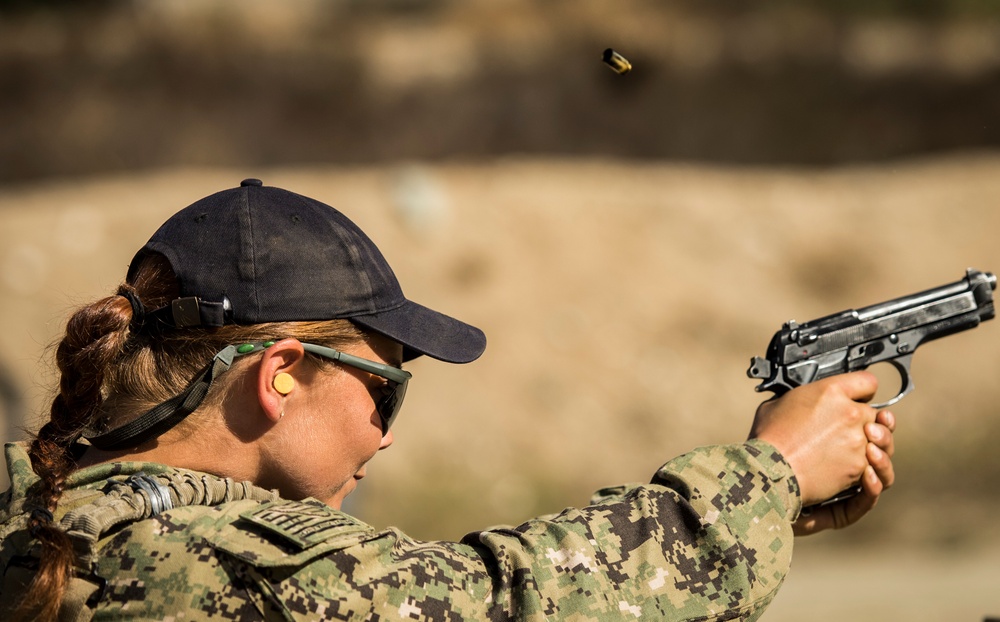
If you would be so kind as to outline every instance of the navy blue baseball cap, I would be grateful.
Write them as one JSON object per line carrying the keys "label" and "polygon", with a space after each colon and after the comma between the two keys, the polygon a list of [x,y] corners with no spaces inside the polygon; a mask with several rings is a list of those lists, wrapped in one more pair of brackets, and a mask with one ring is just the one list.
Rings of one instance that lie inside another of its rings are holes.
{"label": "navy blue baseball cap", "polygon": [[406,299],[388,263],[371,239],[343,214],[328,205],[290,191],[263,185],[260,180],[246,179],[237,188],[221,191],[198,201],[175,214],[162,225],[132,260],[127,278],[131,282],[140,260],[149,253],[158,253],[168,261],[179,281],[181,295],[168,306],[148,313],[144,324],[160,329],[271,322],[346,319],[404,345],[404,361],[423,355],[451,363],[467,363],[479,357],[485,349],[486,337],[480,329]]}

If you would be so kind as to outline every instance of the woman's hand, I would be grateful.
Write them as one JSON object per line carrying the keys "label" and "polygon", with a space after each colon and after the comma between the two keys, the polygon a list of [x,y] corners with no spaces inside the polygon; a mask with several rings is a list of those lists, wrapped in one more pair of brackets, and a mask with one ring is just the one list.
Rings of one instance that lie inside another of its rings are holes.
{"label": "woman's hand", "polygon": [[855,372],[835,376],[796,388],[779,398],[767,401],[758,408],[750,436],[766,441],[775,446],[793,468],[800,487],[803,507],[817,504],[860,482],[863,491],[854,497],[816,510],[795,522],[796,535],[804,535],[831,528],[840,528],[853,523],[873,508],[880,494],[893,483],[894,473],[891,460],[894,450],[893,436],[895,417],[887,411],[878,412],[866,404],[876,393],[878,381],[871,373]]}
{"label": "woman's hand", "polygon": [[879,411],[876,417],[876,421],[864,426],[869,442],[865,451],[869,462],[860,483],[862,488],[859,494],[846,500],[824,507],[816,509],[807,515],[802,515],[793,525],[794,535],[808,535],[828,529],[840,529],[856,522],[874,508],[882,492],[894,484],[894,472],[891,460],[894,453],[893,433],[896,425],[895,417],[890,411]]}

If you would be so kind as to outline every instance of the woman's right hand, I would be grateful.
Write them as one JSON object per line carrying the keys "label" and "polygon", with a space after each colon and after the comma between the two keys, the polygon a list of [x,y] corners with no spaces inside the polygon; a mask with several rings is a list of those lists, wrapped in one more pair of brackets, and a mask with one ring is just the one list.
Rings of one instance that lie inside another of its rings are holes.
{"label": "woman's right hand", "polygon": [[868,372],[854,372],[835,376],[793,389],[781,397],[765,402],[758,408],[750,436],[768,442],[777,448],[793,468],[800,487],[803,507],[819,503],[860,482],[863,490],[858,496],[825,508],[801,525],[796,523],[796,532],[801,534],[842,527],[854,522],[872,508],[883,490],[893,483],[892,464],[894,417],[888,412],[879,413],[865,403],[874,397],[878,384],[876,377]]}

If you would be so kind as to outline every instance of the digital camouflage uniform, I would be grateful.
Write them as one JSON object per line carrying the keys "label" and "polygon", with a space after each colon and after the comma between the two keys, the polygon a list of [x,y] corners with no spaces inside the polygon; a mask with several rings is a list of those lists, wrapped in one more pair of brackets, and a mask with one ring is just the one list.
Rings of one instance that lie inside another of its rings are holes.
{"label": "digital camouflage uniform", "polygon": [[[792,549],[791,523],[800,510],[798,487],[790,467],[769,444],[752,440],[744,445],[704,447],[668,462],[647,485],[624,486],[597,492],[590,506],[531,520],[519,526],[471,533],[458,542],[416,542],[393,528],[378,530],[315,500],[289,501],[253,485],[158,464],[133,462],[97,465],[70,475],[55,518],[76,541],[79,567],[64,605],[64,619],[202,620],[512,620],[756,620],[775,595],[789,567]],[[5,451],[13,487],[0,500],[0,569],[5,573],[1,602],[13,602],[31,573],[32,542],[27,530],[26,492],[36,479],[23,444],[8,444]]]}

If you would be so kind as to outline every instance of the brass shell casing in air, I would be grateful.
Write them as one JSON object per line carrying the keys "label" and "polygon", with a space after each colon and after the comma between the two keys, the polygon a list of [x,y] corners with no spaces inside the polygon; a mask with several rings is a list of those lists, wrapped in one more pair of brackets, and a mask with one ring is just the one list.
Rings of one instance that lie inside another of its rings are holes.
{"label": "brass shell casing in air", "polygon": [[609,48],[604,51],[602,58],[603,62],[607,64],[613,70],[620,75],[626,75],[632,68],[631,63],[625,58],[611,48]]}

